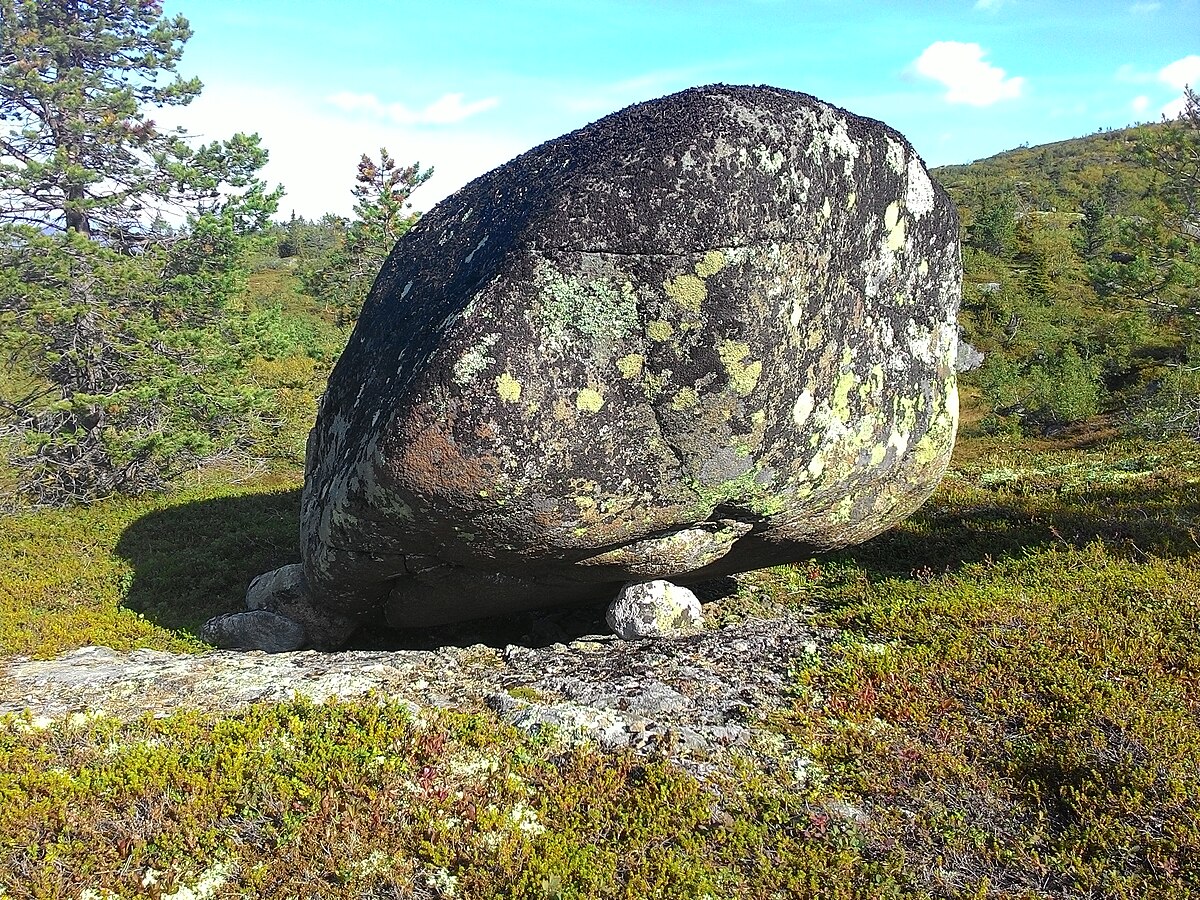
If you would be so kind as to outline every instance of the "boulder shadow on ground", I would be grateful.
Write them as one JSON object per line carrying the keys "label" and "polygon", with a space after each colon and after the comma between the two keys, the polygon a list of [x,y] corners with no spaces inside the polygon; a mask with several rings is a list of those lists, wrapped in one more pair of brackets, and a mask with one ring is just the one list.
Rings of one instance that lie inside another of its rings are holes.
{"label": "boulder shadow on ground", "polygon": [[[135,573],[124,605],[159,626],[199,637],[201,626],[214,615],[245,610],[245,591],[253,577],[299,560],[299,489],[196,501],[148,513],[128,526],[118,541],[116,553],[130,563]],[[392,629],[381,619],[365,623],[343,649],[400,650],[481,644],[499,648],[512,644],[538,648],[587,636],[610,634],[605,619],[605,603],[537,611],[428,628]],[[702,600],[713,600],[733,593],[738,585],[731,577],[693,587]]]}
{"label": "boulder shadow on ground", "polygon": [[116,545],[116,553],[130,563],[135,573],[124,605],[159,626],[197,636],[206,619],[221,613],[244,609],[245,592],[250,580],[261,573],[299,559],[299,489],[195,501],[148,513],[127,526]]}

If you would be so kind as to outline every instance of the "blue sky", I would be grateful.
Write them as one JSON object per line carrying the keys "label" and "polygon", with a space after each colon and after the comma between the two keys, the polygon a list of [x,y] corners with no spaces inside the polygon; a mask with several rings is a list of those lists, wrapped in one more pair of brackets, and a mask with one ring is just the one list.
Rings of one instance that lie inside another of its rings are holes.
{"label": "blue sky", "polygon": [[194,28],[179,70],[204,80],[205,92],[191,107],[158,116],[208,139],[257,130],[272,157],[266,176],[288,189],[281,210],[315,217],[326,211],[349,214],[355,164],[360,154],[386,146],[399,161],[434,166],[435,176],[414,198],[417,208],[427,208],[472,178],[532,147],[632,103],[706,83],[767,84],[803,91],[859,114],[883,120],[905,134],[931,166],[972,161],[1024,143],[1037,144],[1155,119],[1177,107],[1184,83],[1200,84],[1200,0],[1102,2],[1014,0],[902,3],[819,0],[466,0],[168,0],[167,12],[183,12]]}

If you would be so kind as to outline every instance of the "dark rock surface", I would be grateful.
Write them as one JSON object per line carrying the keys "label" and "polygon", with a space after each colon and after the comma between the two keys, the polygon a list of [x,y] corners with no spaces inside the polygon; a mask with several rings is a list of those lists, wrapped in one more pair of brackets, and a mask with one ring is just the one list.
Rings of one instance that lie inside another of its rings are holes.
{"label": "dark rock surface", "polygon": [[634,106],[527,153],[466,186],[419,221],[388,258],[331,378],[309,443],[302,515],[302,553],[308,610],[274,610],[303,621],[311,646],[338,646],[351,624],[383,608],[394,625],[418,626],[612,597],[623,582],[664,578],[684,584],[787,561],[865,540],[903,519],[930,495],[948,462],[957,421],[955,318],[961,281],[956,214],[909,144],[894,130],[797,93],[771,88],[710,86]]}

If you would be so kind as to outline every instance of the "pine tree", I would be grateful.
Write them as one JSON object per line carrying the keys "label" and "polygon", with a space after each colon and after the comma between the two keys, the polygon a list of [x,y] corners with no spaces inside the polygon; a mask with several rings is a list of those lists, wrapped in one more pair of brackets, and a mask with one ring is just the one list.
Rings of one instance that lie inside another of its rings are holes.
{"label": "pine tree", "polygon": [[395,244],[419,217],[411,211],[410,195],[433,175],[433,168],[421,170],[419,163],[399,167],[386,148],[381,148],[378,162],[363,154],[359,162],[353,194],[356,200],[354,208],[356,218],[349,226],[343,243],[331,253],[321,266],[310,272],[304,279],[308,289],[336,310],[341,324],[348,324],[355,319],[375,279]]}
{"label": "pine tree", "polygon": [[0,0],[0,221],[73,231],[119,245],[142,238],[147,223],[166,207],[183,204],[198,214],[226,207],[228,192],[245,195],[233,203],[252,210],[248,224],[262,221],[255,213],[279,198],[253,176],[266,159],[256,136],[237,135],[232,139],[193,150],[180,129],[162,131],[150,115],[155,108],[188,105],[203,87],[197,78],[184,79],[175,69],[192,30],[182,14],[167,19],[158,0]]}
{"label": "pine tree", "polygon": [[179,131],[163,132],[152,118],[153,108],[190,103],[202,88],[198,79],[182,79],[174,70],[191,31],[183,16],[164,17],[158,0],[0,0],[0,457],[16,468],[19,486],[34,502],[65,503],[164,486],[174,473],[240,441],[252,418],[254,397],[233,375],[243,359],[234,299],[242,283],[242,235],[264,226],[278,204],[281,188],[270,192],[257,174],[268,158],[256,135],[239,135],[192,149]]}

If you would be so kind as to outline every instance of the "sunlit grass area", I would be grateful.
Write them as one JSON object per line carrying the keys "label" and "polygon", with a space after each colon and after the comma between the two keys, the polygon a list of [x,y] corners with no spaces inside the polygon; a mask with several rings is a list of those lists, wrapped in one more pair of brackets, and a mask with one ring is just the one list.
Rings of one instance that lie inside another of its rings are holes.
{"label": "sunlit grass area", "polygon": [[[1073,437],[1055,443],[969,438],[935,498],[906,523],[863,547],[741,578],[738,593],[707,604],[713,627],[751,615],[804,615],[840,636],[794,660],[789,702],[761,726],[789,750],[774,767],[733,760],[730,774],[699,781],[662,755],[611,754],[511,731],[486,711],[413,715],[383,699],[350,704],[259,706],[235,715],[182,713],[135,722],[80,718],[44,727],[11,720],[0,736],[0,885],[9,897],[124,896],[205,888],[211,896],[704,897],[1191,897],[1200,893],[1200,571],[1197,567],[1200,447]],[[195,630],[209,614],[238,606],[249,577],[296,557],[297,481],[277,476],[235,487],[204,483],[177,495],[8,517],[0,544],[4,652],[47,656],[89,643],[190,651],[202,649]]]}

